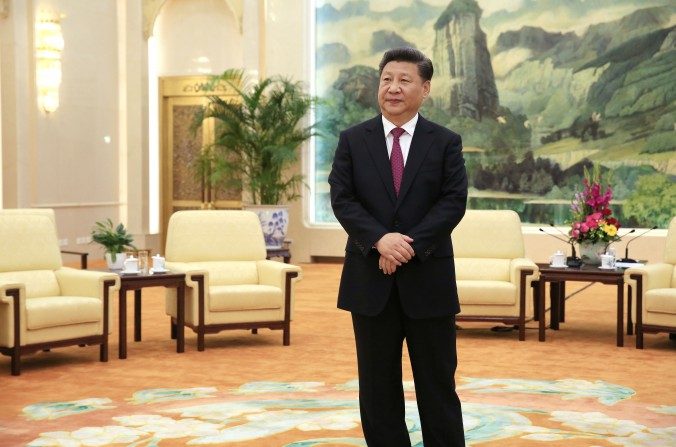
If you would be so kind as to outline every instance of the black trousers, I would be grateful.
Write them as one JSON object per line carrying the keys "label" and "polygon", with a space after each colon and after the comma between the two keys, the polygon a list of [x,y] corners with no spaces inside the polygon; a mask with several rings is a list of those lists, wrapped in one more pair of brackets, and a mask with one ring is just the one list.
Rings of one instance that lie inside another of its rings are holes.
{"label": "black trousers", "polygon": [[405,405],[402,378],[402,356],[403,340],[406,339],[414,378],[417,402],[425,447],[465,447],[461,407],[455,388],[454,376],[457,365],[455,316],[423,319],[411,319],[403,313],[396,285],[385,308],[378,316],[366,316],[352,313],[358,360],[360,410],[363,431],[368,447],[411,447],[405,420]]}

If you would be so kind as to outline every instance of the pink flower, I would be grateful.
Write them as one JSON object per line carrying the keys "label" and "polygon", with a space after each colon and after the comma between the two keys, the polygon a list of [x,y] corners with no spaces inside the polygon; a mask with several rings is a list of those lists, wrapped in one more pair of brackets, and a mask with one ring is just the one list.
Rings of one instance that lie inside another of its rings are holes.
{"label": "pink flower", "polygon": [[571,241],[575,240],[579,242],[586,241],[599,241],[610,242],[618,240],[617,233],[605,231],[609,226],[620,227],[618,220],[612,217],[613,211],[608,207],[613,197],[613,191],[610,185],[604,184],[601,178],[601,168],[596,164],[592,170],[584,169],[583,186],[582,191],[575,192],[570,208],[572,212],[571,227],[569,233]]}

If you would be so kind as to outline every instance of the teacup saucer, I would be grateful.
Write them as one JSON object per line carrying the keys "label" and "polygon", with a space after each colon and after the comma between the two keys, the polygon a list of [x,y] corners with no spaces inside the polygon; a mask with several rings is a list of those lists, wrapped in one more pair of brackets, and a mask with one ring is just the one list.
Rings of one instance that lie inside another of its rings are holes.
{"label": "teacup saucer", "polygon": [[568,266],[566,265],[556,265],[550,264],[549,267],[556,268],[568,268]]}
{"label": "teacup saucer", "polygon": [[122,269],[121,274],[130,275],[138,274],[142,271],[138,270],[123,270]]}
{"label": "teacup saucer", "polygon": [[614,270],[617,268],[615,267],[606,267],[600,266],[597,268],[607,270]]}
{"label": "teacup saucer", "polygon": [[159,269],[151,268],[150,271],[150,273],[166,273],[170,271],[167,269]]}

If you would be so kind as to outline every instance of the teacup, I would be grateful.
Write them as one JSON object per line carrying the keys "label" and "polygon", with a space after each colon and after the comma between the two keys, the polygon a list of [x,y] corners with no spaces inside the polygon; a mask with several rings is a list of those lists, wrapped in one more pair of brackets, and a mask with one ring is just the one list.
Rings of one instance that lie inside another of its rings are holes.
{"label": "teacup", "polygon": [[165,270],[165,258],[158,254],[154,256],[152,256],[153,268],[154,271],[161,271]]}
{"label": "teacup", "polygon": [[564,252],[560,250],[550,257],[550,265],[554,267],[566,267],[566,256]]}
{"label": "teacup", "polygon": [[139,269],[139,262],[138,258],[133,258],[135,257],[131,256],[124,261],[124,271],[127,272],[137,272]]}
{"label": "teacup", "polygon": [[615,258],[616,257],[611,254],[603,254],[600,256],[601,260],[601,267],[605,269],[611,269],[615,268]]}

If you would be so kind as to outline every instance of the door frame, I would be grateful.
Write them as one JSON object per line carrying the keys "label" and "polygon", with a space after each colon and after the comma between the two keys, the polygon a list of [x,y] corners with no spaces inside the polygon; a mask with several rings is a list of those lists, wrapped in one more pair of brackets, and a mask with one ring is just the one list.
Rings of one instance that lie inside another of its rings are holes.
{"label": "door frame", "polygon": [[[166,233],[169,220],[174,211],[175,206],[195,207],[202,209],[242,209],[242,200],[215,200],[215,193],[209,182],[203,182],[201,201],[193,200],[174,200],[173,181],[174,177],[173,154],[173,105],[207,105],[209,96],[218,96],[224,99],[238,100],[237,92],[230,86],[223,82],[214,83],[212,76],[168,76],[159,78],[160,144],[160,215],[162,246],[166,244]],[[204,147],[215,140],[215,128],[213,120],[209,119],[202,124],[202,139],[201,146]]]}

